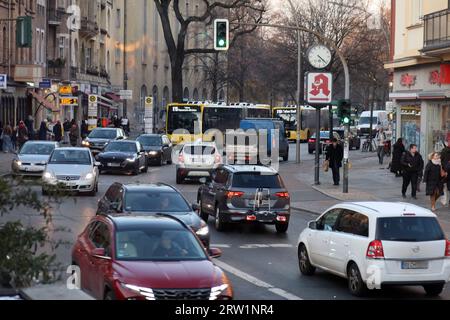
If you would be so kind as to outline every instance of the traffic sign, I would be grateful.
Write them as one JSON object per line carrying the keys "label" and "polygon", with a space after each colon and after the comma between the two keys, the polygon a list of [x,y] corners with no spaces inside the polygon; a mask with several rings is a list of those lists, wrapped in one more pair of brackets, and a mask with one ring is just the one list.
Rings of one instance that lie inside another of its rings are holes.
{"label": "traffic sign", "polygon": [[44,79],[40,82],[39,83],[39,88],[46,89],[52,88],[51,87],[51,80],[49,79]]}
{"label": "traffic sign", "polygon": [[60,86],[59,89],[59,94],[64,95],[71,95],[72,93],[72,86],[68,85],[63,85],[65,86]]}
{"label": "traffic sign", "polygon": [[89,103],[88,110],[88,130],[91,131],[96,128],[97,128],[98,106],[98,96],[96,95],[89,95],[88,99]]}
{"label": "traffic sign", "polygon": [[60,98],[60,105],[65,106],[78,106],[78,98],[76,97],[62,97],[64,98]]}
{"label": "traffic sign", "polygon": [[333,92],[333,78],[331,73],[307,73],[307,88],[306,92],[307,98],[307,102],[310,104],[329,104],[332,102]]}
{"label": "traffic sign", "polygon": [[98,98],[97,95],[89,95],[89,103],[96,103],[98,102]]}
{"label": "traffic sign", "polygon": [[120,99],[123,100],[132,100],[133,98],[133,90],[121,90],[119,91]]}
{"label": "traffic sign", "polygon": [[0,89],[7,89],[7,75],[5,74],[0,74]]}

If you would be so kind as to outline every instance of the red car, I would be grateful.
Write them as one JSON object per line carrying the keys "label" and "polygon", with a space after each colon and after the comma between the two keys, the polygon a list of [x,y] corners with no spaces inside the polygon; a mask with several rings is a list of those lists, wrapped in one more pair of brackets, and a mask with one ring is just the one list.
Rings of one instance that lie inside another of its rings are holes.
{"label": "red car", "polygon": [[209,255],[192,230],[181,221],[173,217],[162,215],[141,217],[137,216],[113,216],[99,215],[94,218],[79,237],[73,249],[72,255],[73,265],[78,266],[80,270],[81,288],[96,299],[117,300],[229,300],[233,299],[233,292],[231,284],[222,270],[213,264],[210,257],[217,258],[221,256],[221,251],[217,249],[210,249]]}

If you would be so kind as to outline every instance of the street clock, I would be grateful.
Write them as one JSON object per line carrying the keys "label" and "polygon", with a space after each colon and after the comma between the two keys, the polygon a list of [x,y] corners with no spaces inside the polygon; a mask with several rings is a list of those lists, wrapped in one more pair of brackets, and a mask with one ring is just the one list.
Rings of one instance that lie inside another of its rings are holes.
{"label": "street clock", "polygon": [[313,45],[308,51],[307,56],[308,60],[311,65],[312,66],[317,69],[323,69],[327,67],[331,62],[332,58],[332,54],[330,50],[327,46],[323,45]]}

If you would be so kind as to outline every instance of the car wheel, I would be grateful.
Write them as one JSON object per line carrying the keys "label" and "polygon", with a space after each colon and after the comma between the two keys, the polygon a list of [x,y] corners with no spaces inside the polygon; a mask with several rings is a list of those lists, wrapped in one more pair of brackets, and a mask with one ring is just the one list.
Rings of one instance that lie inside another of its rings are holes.
{"label": "car wheel", "polygon": [[280,224],[282,223],[278,223],[275,225],[277,233],[283,234],[287,232],[289,227],[289,224],[288,223]]}
{"label": "car wheel", "polygon": [[142,169],[142,173],[148,173],[148,165],[146,161],[144,168]]}
{"label": "car wheel", "polygon": [[216,210],[215,217],[215,227],[217,231],[222,232],[225,230],[225,223],[223,221],[221,216],[219,207],[217,205],[215,212]]}
{"label": "car wheel", "polygon": [[177,171],[176,176],[176,184],[178,184],[178,185],[183,183],[184,179],[179,172],[180,171]]}
{"label": "car wheel", "polygon": [[359,297],[364,297],[367,292],[367,287],[365,283],[363,282],[360,271],[355,263],[353,263],[349,266],[348,271],[348,285],[350,293],[354,296]]}
{"label": "car wheel", "polygon": [[301,273],[301,274],[307,276],[311,276],[315,274],[316,268],[311,264],[308,253],[306,248],[303,244],[299,246],[298,255],[299,269]]}
{"label": "car wheel", "polygon": [[104,300],[117,300],[117,299],[113,291],[111,290],[110,290],[106,292]]}
{"label": "car wheel", "polygon": [[199,208],[200,212],[199,213],[202,220],[203,220],[207,223],[209,219],[209,214],[205,213],[205,211],[203,209],[203,202],[200,198],[199,204],[200,210]]}
{"label": "car wheel", "polygon": [[139,176],[140,170],[139,165],[136,165],[135,169],[133,171],[133,175],[137,176],[138,174]]}
{"label": "car wheel", "polygon": [[48,196],[49,194],[47,190],[43,189],[42,190],[42,195],[44,196]]}
{"label": "car wheel", "polygon": [[433,297],[439,296],[442,292],[444,288],[444,284],[433,284],[431,285],[426,285],[424,286],[424,290],[425,290],[427,295]]}

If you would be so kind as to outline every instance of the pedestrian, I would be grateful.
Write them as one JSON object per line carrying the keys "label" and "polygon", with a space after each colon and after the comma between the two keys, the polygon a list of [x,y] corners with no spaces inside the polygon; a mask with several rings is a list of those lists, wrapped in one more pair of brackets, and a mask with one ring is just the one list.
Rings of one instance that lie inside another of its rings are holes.
{"label": "pedestrian", "polygon": [[[448,161],[444,162],[443,161],[442,155],[441,153],[441,157],[442,165],[443,169],[446,171],[447,175],[446,181],[447,183],[447,195],[450,195],[450,158]],[[444,192],[445,194],[445,189]]]}
{"label": "pedestrian", "polygon": [[56,142],[60,143],[62,141],[63,135],[63,130],[61,122],[58,120],[56,124],[54,125],[53,130],[54,137]]}
{"label": "pedestrian", "polygon": [[45,121],[42,121],[40,127],[38,134],[38,140],[43,141],[47,141],[47,135],[48,131],[47,124]]}
{"label": "pedestrian", "polygon": [[384,161],[385,151],[385,144],[387,140],[387,138],[383,128],[380,127],[375,139],[375,140],[377,144],[377,153],[380,165],[383,165]]}
{"label": "pedestrian", "polygon": [[326,160],[328,161],[329,165],[329,166],[332,170],[334,185],[337,186],[340,184],[340,168],[342,167],[342,163],[344,154],[343,147],[339,144],[337,139],[333,137],[332,142],[332,144],[327,147],[326,152]]}
{"label": "pedestrian", "polygon": [[412,198],[417,200],[417,188],[419,177],[421,175],[420,171],[423,171],[424,163],[422,156],[419,154],[417,146],[418,145],[412,144],[407,152],[404,153],[401,159],[401,163],[403,170],[403,179],[402,194],[403,198],[406,198],[406,193],[409,186],[411,184],[412,192]]}
{"label": "pedestrian", "polygon": [[13,145],[12,142],[13,130],[11,126],[10,125],[6,125],[3,130],[2,133],[2,146],[3,152],[8,153],[13,153],[14,151]]}
{"label": "pedestrian", "polygon": [[83,140],[86,139],[86,138],[88,135],[89,134],[88,127],[86,120],[83,120],[81,126],[81,136]]}
{"label": "pedestrian", "polygon": [[397,178],[402,176],[402,172],[401,159],[403,155],[406,151],[402,138],[399,138],[393,147],[393,154],[391,168],[391,172],[395,174]]}
{"label": "pedestrian", "polygon": [[78,144],[78,140],[80,136],[80,132],[77,124],[75,123],[74,123],[71,128],[69,133],[69,137],[70,143],[72,147],[76,147]]}
{"label": "pedestrian", "polygon": [[24,122],[22,121],[20,121],[19,126],[16,133],[17,139],[18,149],[21,149],[24,144],[29,140],[29,134]]}
{"label": "pedestrian", "polygon": [[3,151],[3,134],[4,128],[3,123],[4,122],[0,121],[0,151]]}
{"label": "pedestrian", "polygon": [[34,140],[35,138],[34,121],[33,117],[30,114],[26,120],[25,119],[25,124],[27,128],[29,134],[29,140]]}
{"label": "pedestrian", "polygon": [[71,127],[70,123],[67,118],[66,118],[63,123],[64,139],[64,144],[68,144],[69,142],[69,134]]}
{"label": "pedestrian", "polygon": [[425,169],[424,176],[424,181],[426,184],[426,195],[430,196],[431,204],[431,210],[436,212],[436,205],[437,201],[440,197],[444,195],[444,180],[447,176],[447,171],[443,170],[441,158],[440,154],[434,151],[429,157],[429,161]]}

